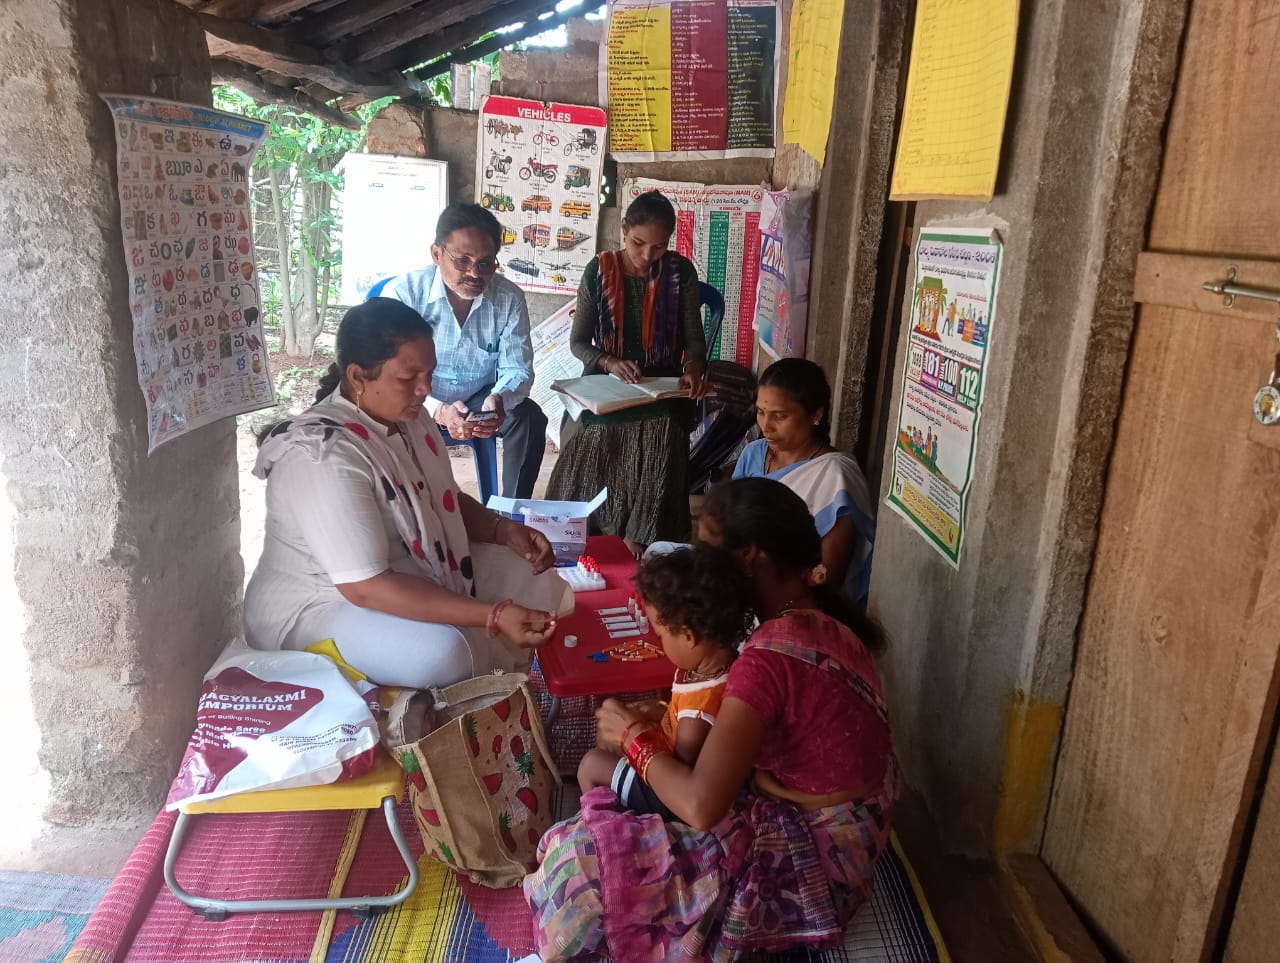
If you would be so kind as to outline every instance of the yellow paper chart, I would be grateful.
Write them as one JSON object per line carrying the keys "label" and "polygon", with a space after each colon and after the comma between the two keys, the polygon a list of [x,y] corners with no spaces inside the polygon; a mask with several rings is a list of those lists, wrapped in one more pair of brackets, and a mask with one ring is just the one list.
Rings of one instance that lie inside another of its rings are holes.
{"label": "yellow paper chart", "polygon": [[657,6],[650,8],[622,8],[611,11],[608,38],[608,95],[612,152],[667,152],[672,150],[671,61],[671,12],[669,6]]}
{"label": "yellow paper chart", "polygon": [[796,0],[790,20],[790,50],[783,124],[785,142],[797,144],[820,164],[824,164],[833,106],[836,68],[844,5],[844,0]]}
{"label": "yellow paper chart", "polygon": [[907,200],[934,197],[957,197],[990,200],[994,193],[1014,60],[1018,12],[1018,0],[919,0],[903,119],[891,185],[891,200]]}

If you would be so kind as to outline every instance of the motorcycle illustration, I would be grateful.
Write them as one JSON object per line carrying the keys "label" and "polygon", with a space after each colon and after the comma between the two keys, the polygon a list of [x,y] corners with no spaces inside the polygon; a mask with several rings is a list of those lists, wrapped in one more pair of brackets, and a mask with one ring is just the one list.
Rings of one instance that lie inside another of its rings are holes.
{"label": "motorcycle illustration", "polygon": [[540,178],[550,183],[554,183],[558,175],[558,164],[543,164],[531,156],[526,165],[520,168],[519,175],[522,180],[529,180],[535,177]]}
{"label": "motorcycle illustration", "polygon": [[490,160],[485,172],[487,178],[492,178],[495,173],[505,174],[509,172],[513,158],[509,155],[501,155],[495,150],[491,150],[491,155]]}

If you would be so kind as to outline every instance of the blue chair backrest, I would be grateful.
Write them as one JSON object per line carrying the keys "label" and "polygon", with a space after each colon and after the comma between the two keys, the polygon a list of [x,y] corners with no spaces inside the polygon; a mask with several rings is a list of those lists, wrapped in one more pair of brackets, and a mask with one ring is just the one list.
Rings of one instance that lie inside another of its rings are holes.
{"label": "blue chair backrest", "polygon": [[366,300],[382,296],[382,292],[390,280],[393,280],[395,276],[390,276],[381,279],[371,286],[366,295]]}
{"label": "blue chair backrest", "polygon": [[700,303],[705,310],[704,319],[704,330],[707,347],[707,356],[709,360],[717,357],[716,344],[721,332],[725,309],[725,303],[722,294],[713,286],[705,282],[700,282],[699,286],[700,294]]}

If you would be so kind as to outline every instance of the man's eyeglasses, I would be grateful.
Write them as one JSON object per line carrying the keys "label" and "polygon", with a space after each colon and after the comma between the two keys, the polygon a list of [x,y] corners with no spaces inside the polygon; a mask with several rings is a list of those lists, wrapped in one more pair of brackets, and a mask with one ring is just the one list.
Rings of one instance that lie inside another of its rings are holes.
{"label": "man's eyeglasses", "polygon": [[475,260],[468,256],[459,256],[454,254],[445,247],[443,249],[457,269],[465,274],[473,269],[477,274],[483,276],[494,275],[499,265],[497,258],[492,257]]}

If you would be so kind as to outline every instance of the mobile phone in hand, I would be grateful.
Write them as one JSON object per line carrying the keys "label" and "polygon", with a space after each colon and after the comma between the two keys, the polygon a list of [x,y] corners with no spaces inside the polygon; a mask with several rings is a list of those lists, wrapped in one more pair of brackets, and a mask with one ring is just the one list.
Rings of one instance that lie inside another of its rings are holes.
{"label": "mobile phone in hand", "polygon": [[466,417],[466,422],[471,423],[486,423],[497,419],[499,414],[495,411],[475,411],[469,413]]}

